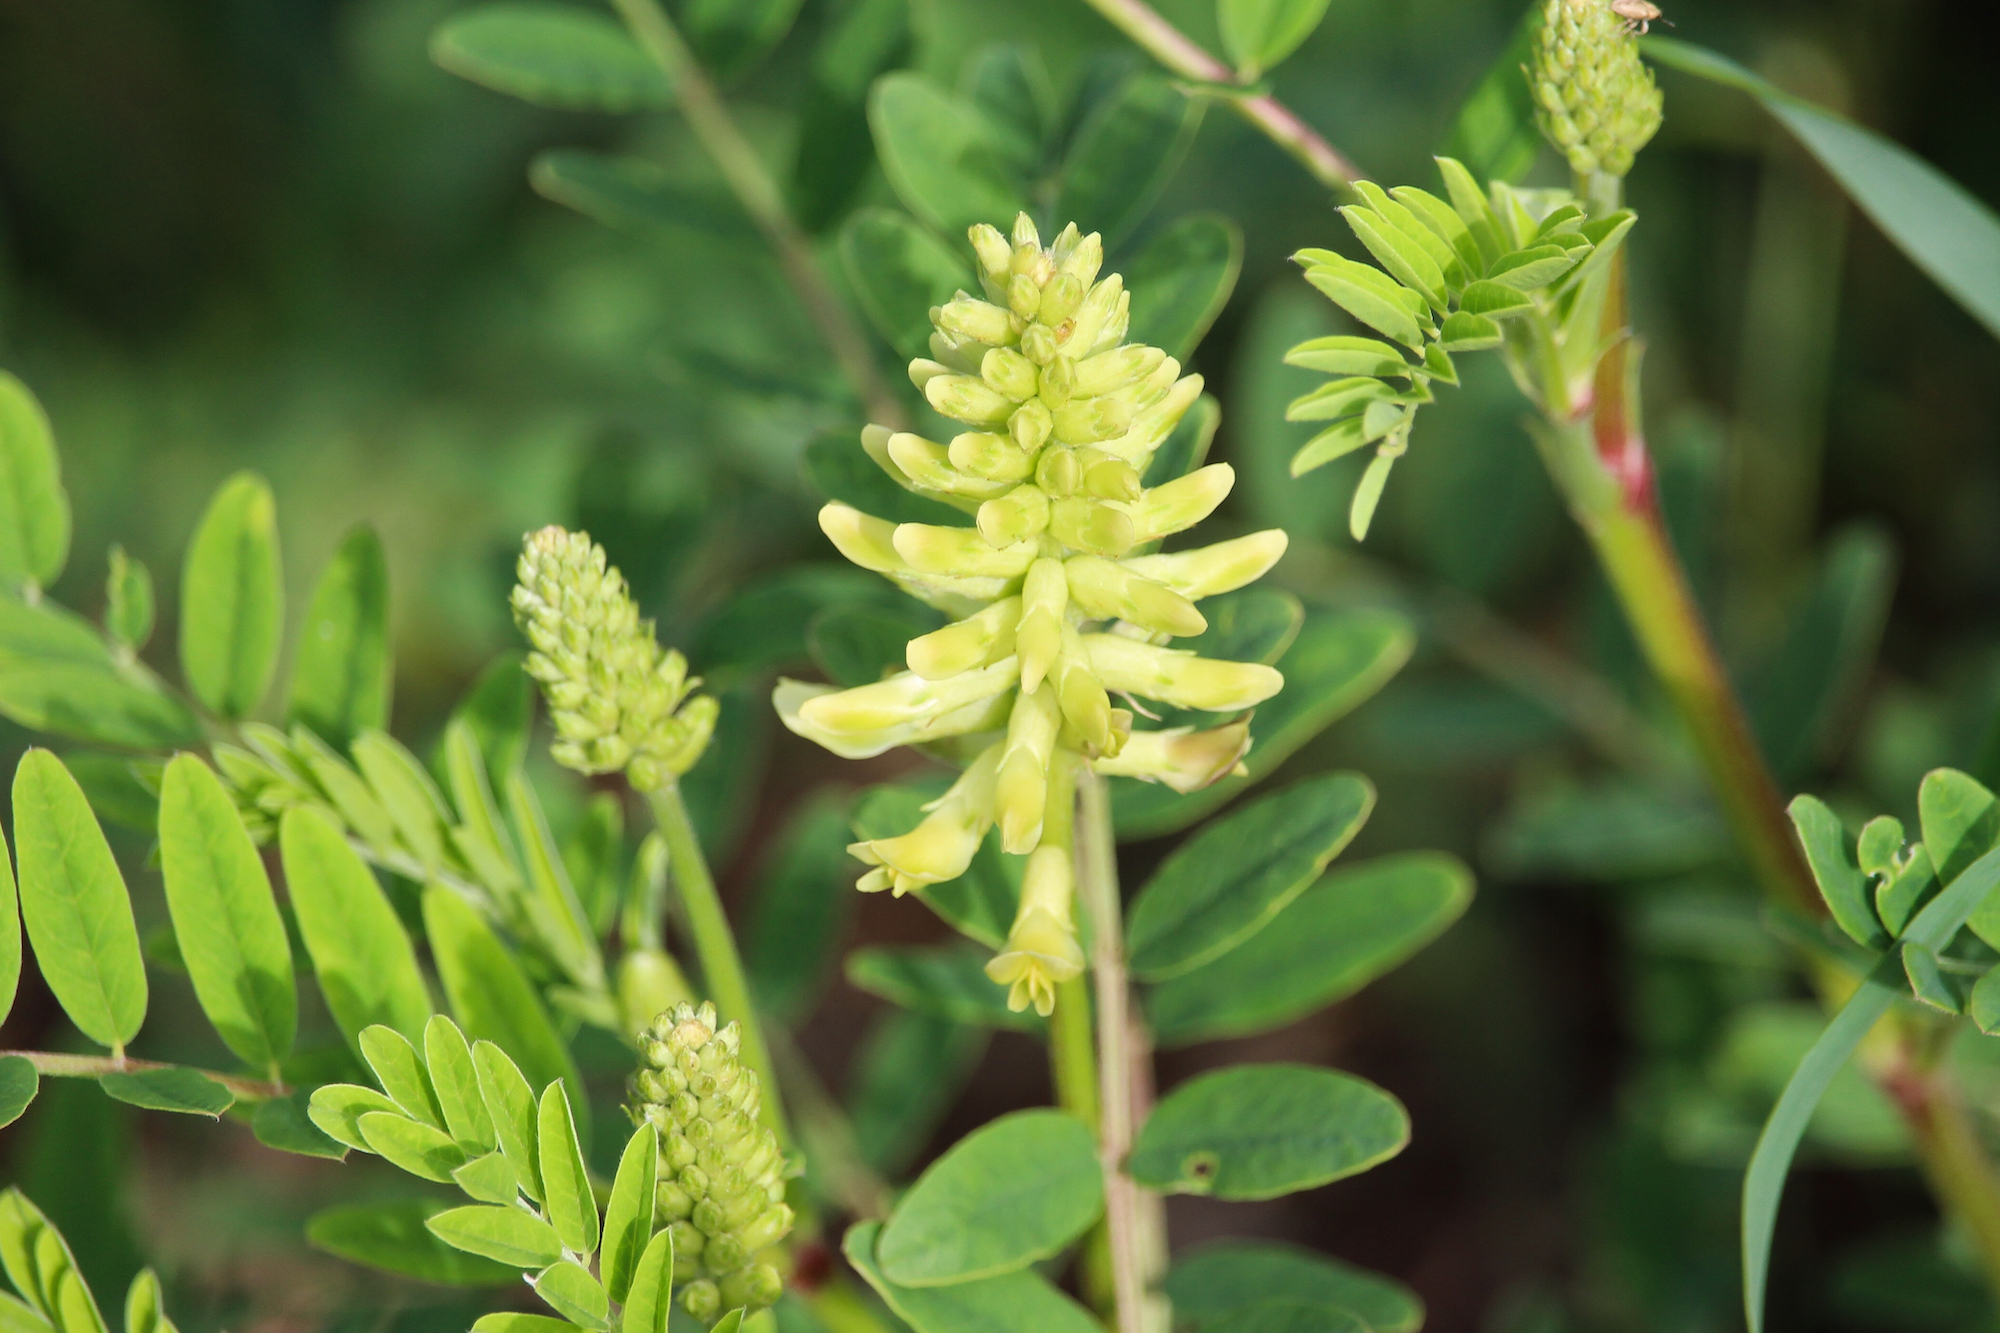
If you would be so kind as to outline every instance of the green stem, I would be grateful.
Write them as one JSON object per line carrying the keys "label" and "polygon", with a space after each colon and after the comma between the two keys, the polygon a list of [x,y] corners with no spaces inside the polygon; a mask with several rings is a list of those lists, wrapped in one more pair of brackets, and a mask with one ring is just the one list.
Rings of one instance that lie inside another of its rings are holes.
{"label": "green stem", "polygon": [[[1058,1105],[1079,1118],[1096,1134],[1100,1126],[1099,1081],[1088,981],[1078,976],[1058,985],[1056,1007],[1050,1019],[1050,1049],[1053,1081]],[[1107,1317],[1115,1312],[1117,1300],[1108,1229],[1102,1220],[1087,1235],[1080,1258],[1080,1282],[1087,1304]]]}
{"label": "green stem", "polygon": [[[79,1055],[26,1050],[0,1050],[0,1058],[19,1057],[27,1059],[42,1076],[96,1079],[112,1073],[135,1073],[191,1067],[115,1055],[108,1057]],[[286,1096],[289,1090],[281,1083],[251,1079],[204,1069],[194,1069],[196,1073],[226,1088],[240,1101],[264,1101]]]}
{"label": "green stem", "polygon": [[792,219],[778,186],[724,105],[718,92],[658,0],[612,0],[615,7],[643,48],[671,79],[679,105],[692,130],[772,249],[783,273],[873,421],[897,430],[909,424],[902,404],[883,382],[870,342],[819,268],[809,240]]}
{"label": "green stem", "polygon": [[1301,163],[1323,186],[1339,191],[1350,190],[1354,181],[1365,177],[1359,168],[1288,107],[1267,94],[1232,93],[1227,86],[1238,82],[1238,74],[1187,36],[1143,0],[1085,0],[1089,5],[1166,68],[1187,79],[1214,87],[1204,90],[1226,98],[1244,118]]}
{"label": "green stem", "polygon": [[781,1104],[778,1083],[735,940],[676,780],[646,793],[659,831],[666,844],[669,862],[707,991],[723,1019],[740,1024],[742,1060],[759,1075],[763,1090],[759,1118],[776,1134],[781,1150],[790,1150],[792,1139]]}
{"label": "green stem", "polygon": [[1107,1232],[1116,1308],[1116,1333],[1153,1333],[1166,1327],[1160,1300],[1151,1290],[1166,1270],[1164,1213],[1160,1199],[1141,1190],[1123,1169],[1138,1124],[1150,1108],[1151,1078],[1149,1043],[1132,1008],[1122,937],[1123,914],[1116,862],[1115,835],[1107,786],[1086,764],[1079,764],[1076,850],[1079,896],[1092,924],[1091,959],[1099,1056],[1099,1147],[1105,1182]]}

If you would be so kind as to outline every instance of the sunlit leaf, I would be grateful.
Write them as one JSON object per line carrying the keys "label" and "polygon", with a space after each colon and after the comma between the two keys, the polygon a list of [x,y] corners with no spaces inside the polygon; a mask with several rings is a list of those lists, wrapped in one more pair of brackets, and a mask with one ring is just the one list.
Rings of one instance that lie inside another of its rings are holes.
{"label": "sunlit leaf", "polygon": [[948,237],[962,237],[969,226],[981,222],[1007,227],[1024,205],[1023,190],[1003,164],[991,130],[981,113],[920,74],[898,71],[876,81],[869,100],[869,119],[882,167],[900,199],[915,214]]}
{"label": "sunlit leaf", "polygon": [[70,504],[60,481],[60,464],[48,419],[36,398],[17,377],[0,370],[0,588],[13,589],[28,583],[48,585],[60,574],[67,558],[71,528]]}
{"label": "sunlit leaf", "polygon": [[1128,341],[1162,347],[1170,356],[1186,361],[1228,301],[1241,268],[1243,249],[1242,231],[1234,221],[1217,214],[1200,214],[1179,220],[1161,232],[1124,269],[1125,282],[1132,295],[1132,318]]}
{"label": "sunlit leaf", "polygon": [[437,29],[431,39],[431,57],[444,69],[496,91],[557,110],[630,112],[667,106],[675,92],[665,73],[611,17],[567,4],[493,3],[452,17]]}
{"label": "sunlit leaf", "polygon": [[449,1206],[435,1199],[408,1199],[391,1203],[350,1205],[326,1209],[314,1215],[306,1224],[306,1240],[316,1248],[363,1266],[442,1285],[480,1287],[519,1283],[520,1270],[455,1249],[436,1237],[427,1227],[428,1219]]}
{"label": "sunlit leaf", "polygon": [[362,524],[348,533],[323,572],[305,614],[289,687],[287,721],[301,723],[336,747],[344,747],[365,728],[383,729],[388,725],[392,679],[387,566],[381,543],[373,528]]}

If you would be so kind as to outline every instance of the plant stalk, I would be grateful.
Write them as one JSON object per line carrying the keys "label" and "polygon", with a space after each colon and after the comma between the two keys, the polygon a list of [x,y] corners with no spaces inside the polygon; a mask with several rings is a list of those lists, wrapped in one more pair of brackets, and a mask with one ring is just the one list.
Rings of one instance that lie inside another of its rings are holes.
{"label": "plant stalk", "polygon": [[872,420],[899,431],[908,425],[907,413],[882,378],[869,339],[821,272],[808,238],[792,219],[780,190],[681,35],[657,0],[612,0],[615,7],[640,44],[669,77],[682,113],[738,200],[771,247],[786,278]]}
{"label": "plant stalk", "polygon": [[1106,1213],[1118,1333],[1160,1333],[1167,1326],[1163,1301],[1151,1292],[1167,1268],[1161,1200],[1142,1191],[1123,1169],[1139,1122],[1150,1108],[1140,1102],[1150,1094],[1150,1052],[1132,1012],[1122,937],[1123,914],[1117,874],[1115,840],[1108,790],[1103,778],[1080,763],[1077,783],[1079,811],[1076,848],[1079,895],[1092,923],[1091,961],[1099,1055],[1099,1146],[1105,1186]]}
{"label": "plant stalk", "polygon": [[1337,191],[1349,190],[1365,173],[1295,113],[1269,94],[1230,91],[1230,85],[1239,84],[1237,73],[1183,33],[1143,0],[1085,0],[1091,7],[1169,70],[1184,78],[1211,86],[1202,90],[1226,99],[1247,120],[1298,161],[1322,184]]}
{"label": "plant stalk", "polygon": [[[55,1077],[96,1078],[115,1073],[138,1073],[189,1067],[116,1055],[108,1057],[24,1050],[0,1050],[0,1058],[19,1057],[28,1059],[40,1075]],[[289,1090],[284,1084],[253,1079],[196,1068],[196,1073],[226,1088],[240,1101],[264,1101],[286,1096]]]}
{"label": "plant stalk", "polygon": [[676,780],[646,794],[660,833],[667,846],[669,863],[707,991],[723,1020],[740,1024],[742,1060],[759,1075],[763,1090],[758,1118],[776,1135],[781,1150],[789,1151],[793,1141],[781,1104],[779,1084],[769,1048],[765,1040],[736,943]]}
{"label": "plant stalk", "polygon": [[[1050,1019],[1050,1046],[1052,1077],[1058,1105],[1085,1123],[1095,1135],[1100,1130],[1099,1076],[1092,1022],[1089,983],[1079,976],[1059,984],[1055,1010]],[[1079,1258],[1081,1288],[1087,1304],[1107,1317],[1116,1312],[1117,1298],[1108,1227],[1102,1220],[1086,1235]]]}

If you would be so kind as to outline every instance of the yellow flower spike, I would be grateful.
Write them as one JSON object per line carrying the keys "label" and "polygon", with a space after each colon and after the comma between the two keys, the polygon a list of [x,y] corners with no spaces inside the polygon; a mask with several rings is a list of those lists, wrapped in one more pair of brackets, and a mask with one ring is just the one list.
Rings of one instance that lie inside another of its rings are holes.
{"label": "yellow flower spike", "polygon": [[1016,631],[1022,615],[1022,598],[1015,596],[1002,599],[977,614],[910,641],[906,650],[906,663],[913,672],[927,680],[937,681],[996,662],[1016,651]]}
{"label": "yellow flower spike", "polygon": [[1140,345],[1119,347],[1075,364],[1073,392],[1086,396],[1097,396],[1113,392],[1134,381],[1150,375],[1169,359],[1161,349]]}
{"label": "yellow flower spike", "polygon": [[1132,573],[1159,583],[1193,601],[1244,587],[1266,573],[1286,553],[1288,538],[1282,529],[1271,529],[1196,549],[1171,554],[1134,557],[1120,563]]}
{"label": "yellow flower spike", "polygon": [[940,330],[964,339],[968,339],[994,346],[1004,346],[1017,340],[1025,322],[1005,308],[961,294],[952,301],[934,311],[932,321]]}
{"label": "yellow flower spike", "polygon": [[898,897],[928,885],[950,881],[965,874],[994,817],[996,776],[1001,764],[1002,745],[991,746],[976,759],[944,795],[924,808],[928,816],[911,832],[898,837],[853,843],[848,849],[851,854],[886,873],[869,891],[892,887]]}
{"label": "yellow flower spike", "polygon": [[1062,561],[1044,556],[1031,565],[1024,580],[1016,650],[1020,659],[1021,689],[1027,693],[1036,690],[1062,650],[1069,589]]}
{"label": "yellow flower spike", "polygon": [[1024,484],[1013,489],[1004,496],[982,503],[977,515],[977,529],[991,547],[1005,550],[1038,535],[1048,527],[1050,505],[1048,498],[1036,485]]}
{"label": "yellow flower spike", "polygon": [[988,386],[982,379],[960,374],[944,373],[928,377],[921,387],[932,407],[942,415],[973,425],[997,426],[1007,422],[1016,409],[1016,403]]}
{"label": "yellow flower spike", "polygon": [[910,433],[888,435],[883,444],[884,471],[910,490],[937,495],[941,498],[961,497],[982,502],[1004,495],[1013,486],[1012,482],[992,480],[960,471],[952,463],[946,447]]}
{"label": "yellow flower spike", "polygon": [[970,228],[968,233],[983,273],[989,280],[1002,280],[1008,272],[1012,251],[1007,239],[993,226],[981,223]]}
{"label": "yellow flower spike", "polygon": [[1088,616],[1101,619],[1121,619],[1152,631],[1178,637],[1190,637],[1206,631],[1208,621],[1187,598],[1160,584],[1134,573],[1123,564],[1088,555],[1071,557],[1064,565],[1070,599]]}
{"label": "yellow flower spike", "polygon": [[808,725],[837,734],[857,734],[930,720],[1013,689],[1018,679],[1018,659],[1007,658],[988,666],[940,681],[929,681],[908,671],[874,683],[823,695],[804,702],[798,712]]}
{"label": "yellow flower spike", "polygon": [[1107,557],[1121,557],[1139,542],[1139,530],[1131,515],[1116,502],[1109,502],[1084,496],[1071,496],[1052,502],[1050,514],[1050,529],[1058,541],[1069,547]]}
{"label": "yellow flower spike", "polygon": [[1034,454],[1023,451],[1010,436],[983,432],[969,432],[955,436],[948,446],[947,454],[952,466],[960,472],[979,478],[1002,482],[1013,483],[1026,479],[1034,472],[1036,460]]}
{"label": "yellow flower spike", "polygon": [[838,730],[819,725],[805,715],[806,706],[840,692],[834,687],[780,678],[773,694],[773,705],[787,729],[846,759],[866,759],[893,749],[967,734],[987,732],[1005,724],[1012,698],[1004,692],[934,716],[915,718],[876,728]]}
{"label": "yellow flower spike", "polygon": [[985,353],[980,363],[980,377],[987,386],[1013,402],[1023,402],[1035,396],[1038,390],[1040,377],[1035,365],[1019,352],[1005,347],[994,347]]}
{"label": "yellow flower spike", "polygon": [[893,546],[910,567],[922,574],[1010,579],[1020,577],[1036,557],[1036,546],[1024,541],[995,549],[974,529],[908,523],[897,525],[892,536]]}
{"label": "yellow flower spike", "polygon": [[1204,788],[1238,770],[1251,744],[1250,723],[1246,720],[1220,727],[1201,730],[1185,727],[1156,731],[1133,732],[1116,755],[1093,760],[1094,769],[1105,776],[1123,776],[1163,784],[1183,794]]}
{"label": "yellow flower spike", "polygon": [[1075,932],[1073,917],[1074,886],[1073,837],[1074,777],[1070,760],[1061,760],[1051,767],[1042,843],[1030,854],[1023,882],[1021,902],[1003,949],[985,966],[988,977],[1009,989],[1009,1007],[1018,1012],[1032,1005],[1044,1018],[1053,1012],[1057,986],[1081,974],[1085,960]]}
{"label": "yellow flower spike", "polygon": [[1081,636],[1093,675],[1107,688],[1180,707],[1217,711],[1233,711],[1251,707],[1275,695],[1283,686],[1283,676],[1273,668],[1261,664],[1220,661],[1202,658],[1183,650],[1166,649],[1115,634],[1097,633]]}
{"label": "yellow flower spike", "polygon": [[1061,718],[1054,688],[1045,680],[1039,689],[1019,692],[1009,721],[1007,737],[1000,751],[999,770],[992,796],[993,815],[1001,830],[1003,851],[1022,855],[1033,851],[1042,840],[1050,768]]}
{"label": "yellow flower spike", "polygon": [[1115,749],[1112,712],[1105,684],[1093,668],[1091,658],[1082,638],[1074,627],[1066,624],[1062,632],[1062,649],[1051,672],[1063,715],[1093,753],[1106,753]]}
{"label": "yellow flower spike", "polygon": [[1182,477],[1150,490],[1130,506],[1130,516],[1140,542],[1154,541],[1193,526],[1209,516],[1228,495],[1233,486],[1234,473],[1229,464],[1217,463],[1196,470]]}

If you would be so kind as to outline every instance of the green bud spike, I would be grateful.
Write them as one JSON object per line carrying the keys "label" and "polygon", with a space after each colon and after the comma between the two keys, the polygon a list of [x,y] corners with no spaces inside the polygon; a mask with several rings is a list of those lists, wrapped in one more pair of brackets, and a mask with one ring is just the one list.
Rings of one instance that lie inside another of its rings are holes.
{"label": "green bud spike", "polygon": [[517,624],[533,646],[525,670],[544,687],[558,739],[551,752],[558,763],[587,774],[623,771],[640,790],[653,790],[692,767],[705,749],[715,726],[718,705],[712,697],[693,695],[701,680],[688,677],[686,660],[677,652],[661,650],[649,622],[641,620],[622,576],[588,535],[548,526],[526,537],[511,601]]}
{"label": "green bud spike", "polygon": [[1612,9],[1610,0],[1546,0],[1528,75],[1539,127],[1581,178],[1597,172],[1620,178],[1630,172],[1635,156],[1657,132],[1663,119],[1661,94],[1649,69],[1641,62],[1632,26]]}
{"label": "green bud spike", "polygon": [[638,1039],[646,1064],[634,1078],[630,1113],[635,1123],[653,1123],[660,1135],[656,1202],[671,1224],[675,1246],[675,1278],[688,1281],[680,1296],[687,1313],[705,1322],[716,1316],[726,1295],[731,1304],[761,1308],[775,1300],[782,1286],[773,1247],[792,1229],[793,1211],[784,1201],[784,1161],[772,1131],[756,1120],[762,1092],[757,1074],[739,1062],[739,1030],[735,1022],[719,1029],[714,1005],[684,1002],[657,1017]]}

